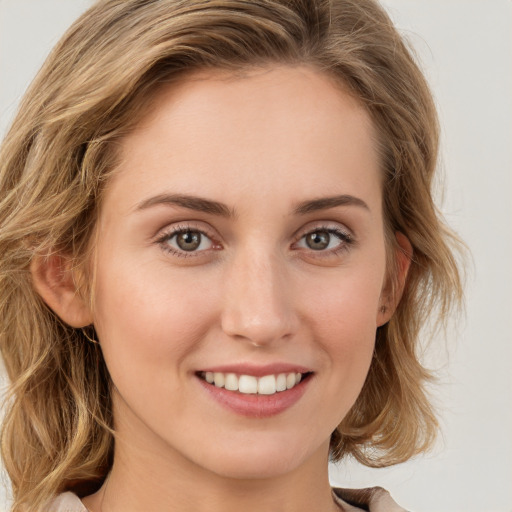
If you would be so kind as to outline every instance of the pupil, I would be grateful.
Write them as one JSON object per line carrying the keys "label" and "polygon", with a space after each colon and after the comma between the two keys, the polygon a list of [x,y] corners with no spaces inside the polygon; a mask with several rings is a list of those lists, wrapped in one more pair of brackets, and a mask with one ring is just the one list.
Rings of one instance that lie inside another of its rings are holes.
{"label": "pupil", "polygon": [[178,234],[177,239],[177,243],[180,248],[185,251],[192,251],[198,248],[200,244],[201,240],[201,233],[188,231]]}
{"label": "pupil", "polygon": [[330,234],[325,231],[320,231],[312,233],[307,235],[306,242],[309,247],[314,250],[321,250],[326,248],[329,244],[330,238]]}

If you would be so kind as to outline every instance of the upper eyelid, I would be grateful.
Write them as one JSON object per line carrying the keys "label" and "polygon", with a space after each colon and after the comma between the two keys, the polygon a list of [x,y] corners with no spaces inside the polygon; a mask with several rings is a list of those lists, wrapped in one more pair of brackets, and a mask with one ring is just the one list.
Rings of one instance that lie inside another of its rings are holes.
{"label": "upper eyelid", "polygon": [[152,238],[155,242],[163,238],[171,236],[181,232],[188,231],[197,231],[201,233],[210,238],[216,238],[216,236],[213,232],[212,228],[207,227],[207,228],[204,227],[204,223],[197,221],[181,221],[166,226],[158,230],[157,232]]}
{"label": "upper eyelid", "polygon": [[159,231],[154,241],[163,250],[177,257],[183,258],[194,257],[199,257],[212,250],[212,247],[198,251],[186,251],[176,247],[171,246],[171,244],[167,242],[175,237],[177,234],[188,231],[195,231],[208,238],[213,245],[216,245],[216,240],[204,230],[190,225],[182,225],[174,227],[167,227]]}
{"label": "upper eyelid", "polygon": [[[355,240],[351,233],[347,231],[337,228],[320,227],[307,231],[297,238],[295,242],[291,245],[297,245],[309,234],[322,231],[325,231],[329,233],[329,235],[336,237],[339,241],[341,246],[347,247],[354,244]],[[323,251],[315,251],[319,254],[324,253],[328,253],[331,251],[336,250],[334,249]]]}
{"label": "upper eyelid", "polygon": [[[187,230],[193,231],[197,231],[210,238],[213,242],[224,243],[221,236],[214,229],[209,226],[205,227],[203,221],[179,221],[158,230],[152,240],[159,241]],[[297,243],[303,237],[313,232],[321,230],[332,230],[339,231],[345,234],[354,241],[354,232],[344,224],[338,221],[313,221],[298,229],[292,234],[293,243]]]}
{"label": "upper eyelid", "polygon": [[319,221],[317,222],[309,223],[305,226],[299,229],[295,232],[294,237],[298,240],[304,236],[310,233],[321,230],[332,230],[339,231],[346,234],[348,236],[353,239],[354,238],[354,234],[353,230],[349,229],[345,224],[335,221]]}

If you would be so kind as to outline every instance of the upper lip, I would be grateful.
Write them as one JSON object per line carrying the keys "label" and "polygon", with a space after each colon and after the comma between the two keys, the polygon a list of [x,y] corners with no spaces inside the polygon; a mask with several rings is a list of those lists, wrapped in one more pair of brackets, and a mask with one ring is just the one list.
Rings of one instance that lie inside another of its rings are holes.
{"label": "upper lip", "polygon": [[309,373],[313,370],[304,366],[294,364],[278,362],[264,365],[257,365],[249,363],[217,365],[199,369],[199,372],[228,373],[233,373],[239,375],[249,375],[257,377],[274,374],[275,375],[283,373]]}

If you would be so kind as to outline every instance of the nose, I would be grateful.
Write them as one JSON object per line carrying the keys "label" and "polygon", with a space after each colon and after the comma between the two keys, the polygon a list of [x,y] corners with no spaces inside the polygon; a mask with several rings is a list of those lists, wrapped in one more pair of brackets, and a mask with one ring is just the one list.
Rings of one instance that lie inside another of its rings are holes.
{"label": "nose", "polygon": [[291,337],[296,331],[298,324],[298,317],[293,305],[292,294],[285,263],[270,255],[252,252],[251,254],[239,255],[226,271],[224,286],[224,297],[221,322],[223,331],[230,336],[247,342],[254,346],[267,346]]}

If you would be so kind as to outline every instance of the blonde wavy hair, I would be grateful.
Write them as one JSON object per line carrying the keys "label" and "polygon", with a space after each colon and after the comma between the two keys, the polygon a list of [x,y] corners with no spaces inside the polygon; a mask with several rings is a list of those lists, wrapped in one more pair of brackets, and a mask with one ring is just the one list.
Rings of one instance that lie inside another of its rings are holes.
{"label": "blonde wavy hair", "polygon": [[[195,70],[214,68],[237,72],[255,66],[306,64],[338,80],[367,109],[377,130],[382,164],[384,212],[389,249],[396,248],[395,231],[405,234],[412,244],[413,256],[404,293],[392,320],[377,331],[374,357],[364,388],[351,410],[331,437],[331,456],[335,461],[350,455],[367,466],[385,466],[401,462],[431,446],[438,426],[424,387],[431,375],[419,360],[419,333],[429,316],[443,320],[461,297],[461,282],[453,252],[457,240],[440,219],[431,192],[438,151],[438,121],[429,88],[411,53],[382,8],[374,0],[101,0],[77,20],[54,49],[26,94],[0,152],[0,344],[10,382],[2,433],[2,453],[13,488],[13,511],[38,510],[55,494],[69,489],[85,495],[99,486],[112,465],[114,438],[111,403],[111,382],[99,345],[90,343],[81,330],[65,325],[34,291],[30,268],[35,258],[62,251],[73,256],[76,266],[85,264],[104,186],[116,162],[115,145],[138,123],[156,89]],[[390,274],[397,265],[390,259]]]}

